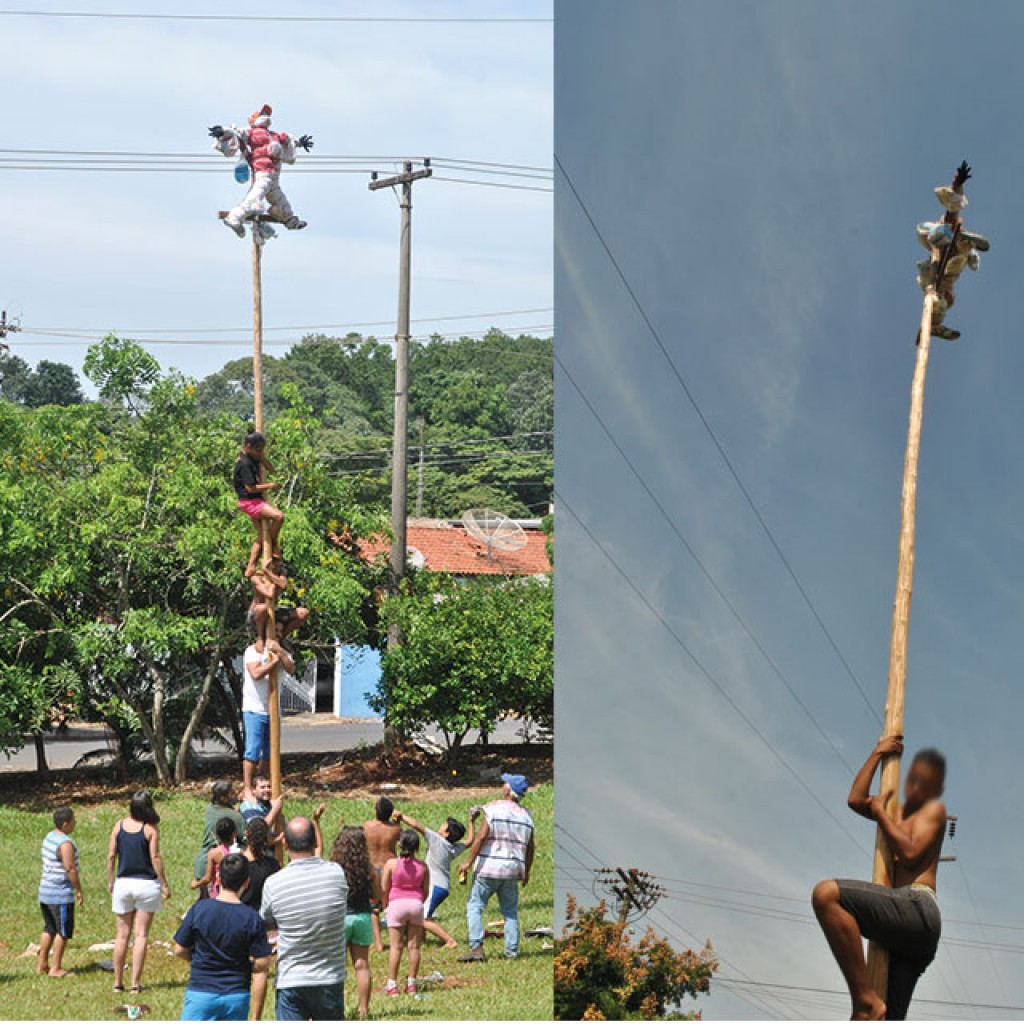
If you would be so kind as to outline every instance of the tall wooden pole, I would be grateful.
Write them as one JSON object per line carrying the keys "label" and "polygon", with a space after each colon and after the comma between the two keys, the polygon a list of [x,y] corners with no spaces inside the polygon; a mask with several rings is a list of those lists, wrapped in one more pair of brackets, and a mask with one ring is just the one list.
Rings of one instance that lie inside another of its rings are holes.
{"label": "tall wooden pole", "polygon": [[[907,444],[904,464],[897,578],[893,615],[884,734],[890,736],[903,734],[908,635],[913,583],[915,523],[917,479],[926,372],[930,349],[933,309],[937,296],[933,284],[925,294],[912,390]],[[868,968],[874,990],[884,999],[887,988],[888,952],[873,941],[868,950]],[[891,853],[880,827],[876,833],[872,881],[891,887]],[[890,812],[897,800],[900,777],[900,757],[892,754],[883,762],[880,779],[880,793],[891,791],[896,794],[885,809]]]}
{"label": "tall wooden pole", "polygon": [[[394,412],[391,495],[391,524],[393,539],[390,555],[390,594],[396,594],[407,570],[408,396],[408,360],[410,321],[412,192],[414,181],[432,176],[429,160],[425,160],[423,169],[413,171],[413,161],[404,161],[402,173],[381,180],[375,171],[368,186],[371,191],[401,186],[400,207],[401,211],[398,309],[396,334]],[[386,748],[393,747],[399,738],[389,720],[388,698],[386,693],[384,715]],[[392,622],[388,628],[387,644],[390,649],[399,646],[403,640],[397,623]]]}
{"label": "tall wooden pole", "polygon": [[[258,223],[254,220],[252,224],[253,315],[254,325],[254,352],[253,365],[254,387],[254,427],[261,434],[264,426],[262,366],[262,294],[261,267],[262,245],[257,239]],[[273,798],[279,797],[281,790],[280,735],[280,713],[278,691],[278,670],[275,664],[268,677],[268,689],[270,748],[269,764]],[[262,545],[262,565],[265,569],[271,560],[272,552],[269,520],[260,519],[260,533]],[[271,602],[268,610],[267,637],[275,636],[275,602]],[[265,472],[261,465],[260,472],[260,482],[264,482]]]}

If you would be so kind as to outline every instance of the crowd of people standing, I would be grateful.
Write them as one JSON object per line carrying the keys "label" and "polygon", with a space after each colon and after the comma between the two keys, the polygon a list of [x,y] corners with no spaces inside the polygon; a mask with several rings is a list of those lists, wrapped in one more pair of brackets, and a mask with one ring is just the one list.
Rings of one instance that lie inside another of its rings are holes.
{"label": "crowd of people standing", "polygon": [[[458,960],[471,963],[484,960],[484,907],[496,894],[504,920],[504,956],[515,958],[519,950],[518,889],[528,883],[534,855],[533,821],[522,801],[529,788],[524,775],[505,774],[500,798],[470,810],[468,827],[451,816],[435,830],[396,809],[387,796],[377,800],[373,818],[359,826],[343,826],[328,851],[321,836],[322,803],[310,817],[296,816],[285,821],[281,799],[271,799],[269,780],[257,774],[240,795],[228,780],[214,783],[204,817],[202,841],[194,859],[192,886],[198,896],[182,917],[174,936],[174,952],[191,964],[180,1018],[184,1020],[239,1020],[263,1016],[270,972],[274,966],[275,1016],[279,1020],[343,1019],[348,961],[355,975],[358,1016],[367,1017],[372,993],[371,954],[384,952],[384,929],[388,938],[386,996],[416,995],[423,942],[429,932],[453,949],[458,942],[435,918],[451,889],[451,875],[456,859],[461,882],[473,879],[467,903],[468,952]],[[107,860],[108,889],[117,924],[113,955],[114,992],[142,993],[150,927],[171,893],[160,848],[159,814],[150,793],[143,790],[132,796],[127,813],[111,829]],[[63,955],[74,933],[74,909],[82,904],[74,812],[61,806],[53,813],[54,829],[43,839],[39,900],[44,921],[37,970],[52,977],[64,977]],[[132,960],[126,986],[129,946]]]}

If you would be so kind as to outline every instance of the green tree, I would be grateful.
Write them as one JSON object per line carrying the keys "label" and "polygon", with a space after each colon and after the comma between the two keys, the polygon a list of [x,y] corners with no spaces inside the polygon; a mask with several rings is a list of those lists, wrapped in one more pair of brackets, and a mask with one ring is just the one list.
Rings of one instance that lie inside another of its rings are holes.
{"label": "green tree", "polygon": [[686,997],[695,998],[710,991],[710,981],[719,965],[709,944],[699,952],[674,950],[666,939],[659,937],[650,927],[636,943],[632,939],[629,929],[606,918],[606,905],[602,902],[590,909],[580,909],[571,895],[567,905],[567,922],[562,936],[556,943],[554,966],[554,1017],[559,1020],[627,1020],[700,1019],[700,1012],[683,1013],[677,1009]]}
{"label": "green tree", "polygon": [[0,352],[0,397],[11,402],[24,402],[26,394],[32,374],[32,369],[26,361],[18,356],[4,352]]}
{"label": "green tree", "polygon": [[384,622],[401,628],[402,644],[388,649],[382,660],[382,678],[371,705],[387,713],[389,722],[407,734],[434,723],[440,729],[450,756],[455,757],[470,729],[490,733],[500,718],[511,713],[549,728],[553,713],[553,624],[551,579],[477,580],[461,583],[445,575],[422,572],[413,577],[403,593],[386,601],[381,612]]}
{"label": "green tree", "polygon": [[62,406],[81,403],[84,399],[78,378],[73,368],[67,364],[54,362],[47,360],[40,360],[28,381],[23,401],[29,406],[36,407],[53,404]]}
{"label": "green tree", "polygon": [[98,388],[100,397],[104,402],[125,407],[136,414],[144,407],[149,388],[160,378],[160,366],[156,359],[135,341],[109,334],[101,341],[89,347],[83,362],[83,371],[89,380]]}
{"label": "green tree", "polygon": [[[240,440],[239,424],[229,416],[205,418],[196,413],[193,382],[172,374],[151,384],[143,409],[131,418],[99,403],[28,410],[0,403],[0,431],[8,442],[0,458],[0,666],[38,708],[45,705],[45,693],[26,690],[25,675],[65,662],[74,668],[81,690],[81,706],[107,721],[123,739],[138,735],[152,754],[161,785],[185,779],[192,739],[215,710],[212,696],[247,643],[243,620],[251,592],[241,573],[253,536],[252,523],[238,512],[229,478]],[[319,424],[295,393],[288,394],[289,405],[268,426],[268,442],[282,486],[278,502],[287,514],[282,540],[292,570],[293,594],[312,610],[307,636],[310,645],[363,637],[362,609],[374,580],[369,569],[332,539],[340,533],[351,538],[382,529],[382,516],[353,504],[346,481],[328,478],[317,455]],[[18,639],[23,634],[40,637],[34,645]]]}

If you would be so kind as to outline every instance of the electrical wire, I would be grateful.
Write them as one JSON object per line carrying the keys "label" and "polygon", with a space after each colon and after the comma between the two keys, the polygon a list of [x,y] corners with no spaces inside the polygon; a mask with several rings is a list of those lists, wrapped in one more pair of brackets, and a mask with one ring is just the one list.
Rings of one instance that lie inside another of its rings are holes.
{"label": "electrical wire", "polygon": [[[40,330],[22,326],[19,330],[19,334],[55,340],[19,342],[26,345],[71,345],[94,344],[111,332],[98,332],[93,336],[84,336],[72,331]],[[144,345],[227,347],[252,346],[252,339],[210,339],[200,338],[184,339],[160,338],[140,336],[132,339]],[[410,341],[426,344],[435,339],[450,340],[470,339],[476,337],[486,337],[492,329],[477,331],[452,332],[410,336]],[[277,347],[291,348],[301,344],[293,339],[263,339],[264,348]],[[510,328],[518,331],[520,337],[533,332],[553,329],[553,325],[537,324]],[[396,343],[396,338],[374,338],[380,345],[391,345]],[[121,334],[126,335],[130,332],[122,331]],[[346,339],[338,339],[344,344]]]}
{"label": "electrical wire", "polygon": [[776,676],[850,775],[855,774],[855,769],[851,766],[782,670],[768,652],[758,637],[686,538],[678,525],[625,451],[593,404],[559,356],[555,353],[555,361],[563,374],[592,415],[644,491],[658,510],[677,539],[682,545]]}
{"label": "electrical wire", "polygon": [[572,180],[556,154],[555,163],[610,261],[626,291],[647,327],[651,337],[668,364],[676,380],[734,481],[797,588],[870,713],[880,725],[884,722],[869,699],[860,681],[845,657],[782,549],[715,431],[638,297]]}
{"label": "electrical wire", "polygon": [[[553,312],[553,306],[527,309],[412,318],[409,323],[426,323],[519,316]],[[274,327],[263,325],[262,332],[279,331],[303,331],[342,330],[351,331],[355,328],[359,328],[394,325],[395,319],[341,324],[285,325]],[[230,328],[122,328],[123,333],[130,334],[134,339],[136,335],[173,333],[180,334],[201,333],[205,334],[234,332],[238,333],[247,332],[251,337],[252,329],[251,324],[244,327]],[[46,328],[38,327],[33,329],[38,334],[53,331],[102,334],[108,333],[105,329],[68,327],[58,328]]]}
{"label": "electrical wire", "polygon": [[576,512],[561,492],[556,489],[557,502],[568,512],[648,610],[661,624],[706,680],[734,710],[799,786],[840,830],[866,855],[870,852],[862,843],[843,823],[814,791],[780,751],[775,747],[754,721],[741,707],[716,677],[701,661],[628,573],[616,560]]}
{"label": "electrical wire", "polygon": [[241,15],[125,12],[50,11],[29,9],[0,10],[0,16],[37,17],[73,19],[221,22],[275,22],[320,24],[325,23],[441,24],[551,24],[554,18],[524,17],[455,17],[361,16],[297,15]]}

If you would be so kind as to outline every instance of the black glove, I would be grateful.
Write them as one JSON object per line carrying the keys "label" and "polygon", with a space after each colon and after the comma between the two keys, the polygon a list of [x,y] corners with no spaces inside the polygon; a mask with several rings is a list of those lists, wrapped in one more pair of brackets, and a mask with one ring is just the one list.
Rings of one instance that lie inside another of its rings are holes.
{"label": "black glove", "polygon": [[225,133],[224,127],[216,125],[209,128],[208,131],[209,136],[219,140]]}
{"label": "black glove", "polygon": [[305,134],[296,139],[296,146],[308,152],[313,146],[313,136]]}
{"label": "black glove", "polygon": [[971,170],[966,161],[963,161],[957,170],[954,176],[953,185],[954,190],[961,191],[965,183],[971,176]]}

